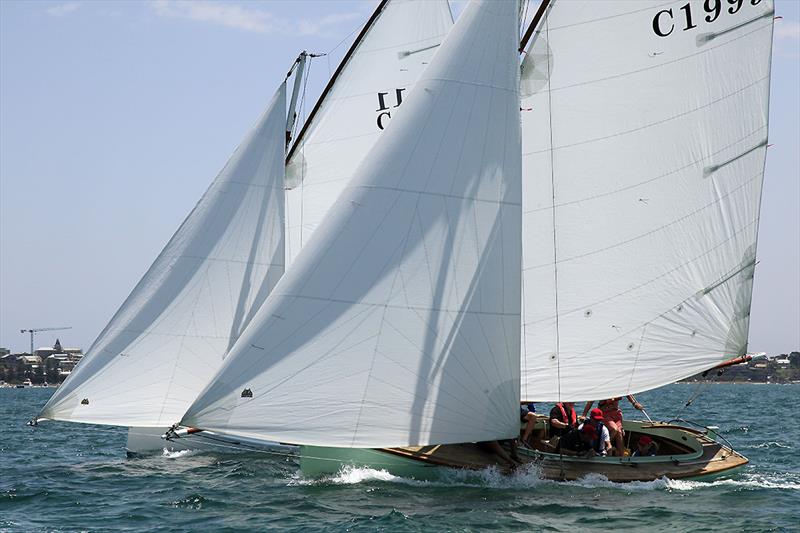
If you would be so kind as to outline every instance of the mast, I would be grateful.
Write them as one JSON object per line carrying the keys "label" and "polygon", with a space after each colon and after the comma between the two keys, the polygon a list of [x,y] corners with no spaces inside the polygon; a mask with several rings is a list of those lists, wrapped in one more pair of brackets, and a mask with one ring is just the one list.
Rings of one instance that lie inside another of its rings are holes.
{"label": "mast", "polygon": [[519,48],[519,52],[522,53],[525,49],[532,35],[550,4],[552,0],[542,0],[542,1],[530,24],[526,30],[521,40]]}
{"label": "mast", "polygon": [[287,74],[286,79],[290,77],[293,71],[295,72],[295,77],[289,106],[287,110],[286,137],[286,147],[288,148],[291,138],[291,133],[297,118],[296,105],[301,86],[302,78],[305,70],[306,60],[309,55],[305,50],[300,53]]}
{"label": "mast", "polygon": [[[286,158],[286,164],[290,161],[296,149],[299,145],[322,104],[330,91],[331,91],[339,76],[361,42],[379,17],[389,0],[381,0],[370,18],[364,26],[359,34],[353,42],[315,104],[288,152]],[[292,111],[294,106],[291,105]]]}

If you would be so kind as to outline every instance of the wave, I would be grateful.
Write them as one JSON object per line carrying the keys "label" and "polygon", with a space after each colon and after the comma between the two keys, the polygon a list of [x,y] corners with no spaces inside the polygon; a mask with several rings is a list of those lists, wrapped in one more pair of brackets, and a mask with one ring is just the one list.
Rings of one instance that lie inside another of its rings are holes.
{"label": "wave", "polygon": [[800,480],[796,481],[775,475],[751,474],[745,474],[742,478],[734,479],[722,479],[711,481],[679,480],[667,480],[667,485],[669,489],[679,491],[688,491],[706,489],[716,487],[730,487],[744,489],[765,489],[792,490],[796,491],[800,490]]}
{"label": "wave", "polygon": [[792,449],[792,446],[788,445],[775,441],[769,441],[758,444],[749,445],[741,446],[742,448],[759,449],[781,448],[782,449]]}
{"label": "wave", "polygon": [[511,475],[506,474],[495,468],[489,468],[477,471],[471,470],[441,469],[436,478],[431,480],[421,480],[394,475],[385,470],[347,465],[341,468],[335,475],[318,478],[306,478],[295,472],[288,485],[349,485],[378,482],[383,483],[392,483],[423,487],[475,487],[508,490],[530,489],[543,486],[572,486],[587,489],[606,489],[621,490],[626,492],[660,490],[684,492],[688,491],[705,490],[721,487],[750,490],[763,489],[800,490],[800,475],[796,480],[776,475],[754,474],[744,474],[742,477],[709,481],[661,478],[651,481],[635,481],[623,483],[611,481],[601,474],[590,474],[578,480],[572,481],[559,481],[543,479],[539,470],[533,464],[520,468]]}
{"label": "wave", "polygon": [[318,478],[305,478],[299,473],[294,474],[290,480],[288,485],[347,485],[372,482],[383,482],[425,487],[477,487],[503,489],[528,489],[542,484],[552,482],[541,477],[539,469],[533,463],[519,468],[509,475],[494,467],[478,470],[463,470],[447,468],[438,469],[434,478],[424,480],[399,476],[392,474],[385,470],[349,465],[344,465],[335,475]]}

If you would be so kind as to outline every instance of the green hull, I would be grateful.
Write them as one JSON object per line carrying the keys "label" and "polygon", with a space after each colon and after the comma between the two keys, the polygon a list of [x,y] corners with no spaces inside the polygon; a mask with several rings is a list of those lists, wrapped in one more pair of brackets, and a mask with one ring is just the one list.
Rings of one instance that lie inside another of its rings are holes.
{"label": "green hull", "polygon": [[[692,430],[665,424],[636,422],[626,422],[627,429],[671,441],[681,448],[674,453],[649,457],[606,457],[580,458],[520,449],[523,460],[536,465],[543,479],[574,480],[592,474],[600,474],[612,481],[647,481],[665,477],[676,479],[698,479],[707,480],[731,473],[747,463],[746,458],[704,435]],[[317,477],[335,474],[348,465],[386,471],[397,476],[425,480],[440,478],[441,474],[454,468],[477,470],[493,467],[505,468],[497,464],[497,458],[476,446],[467,444],[424,447],[429,449],[416,448],[376,449],[361,449],[300,446],[300,469],[306,476]]]}
{"label": "green hull", "polygon": [[376,449],[360,449],[311,446],[300,446],[300,467],[303,474],[310,477],[321,477],[335,474],[347,466],[366,467],[378,470],[384,470],[394,475],[406,478],[425,480],[435,479],[445,467],[390,454]]}

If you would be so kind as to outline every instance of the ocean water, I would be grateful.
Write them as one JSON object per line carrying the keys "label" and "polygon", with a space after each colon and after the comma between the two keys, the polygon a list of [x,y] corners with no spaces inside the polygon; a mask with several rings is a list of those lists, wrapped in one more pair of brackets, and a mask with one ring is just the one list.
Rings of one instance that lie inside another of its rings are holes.
{"label": "ocean water", "polygon": [[[719,432],[752,461],[743,471],[710,482],[657,480],[645,483],[615,484],[598,477],[568,483],[540,480],[533,469],[508,478],[491,471],[473,473],[451,472],[430,483],[401,478],[370,469],[348,469],[325,479],[304,479],[294,458],[258,453],[240,454],[181,452],[134,459],[125,458],[125,429],[46,422],[35,428],[23,425],[46,402],[51,389],[0,389],[0,531],[259,531],[272,529],[306,531],[617,531],[800,531],[800,385],[698,385],[675,384],[639,396],[653,419],[670,419],[682,411],[683,418],[720,427]],[[699,391],[703,393],[689,408],[682,408],[687,399]],[[634,417],[629,407],[625,417]]]}

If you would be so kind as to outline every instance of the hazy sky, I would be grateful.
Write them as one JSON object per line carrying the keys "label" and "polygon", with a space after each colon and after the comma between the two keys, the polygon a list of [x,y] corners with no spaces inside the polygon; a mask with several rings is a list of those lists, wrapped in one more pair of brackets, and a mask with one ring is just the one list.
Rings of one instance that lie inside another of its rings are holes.
{"label": "hazy sky", "polygon": [[[71,326],[73,330],[38,334],[36,346],[51,345],[58,336],[65,345],[88,348],[220,169],[267,102],[300,49],[333,54],[313,62],[308,89],[310,106],[357,30],[374,8],[374,1],[242,2],[23,2],[0,0],[0,345],[16,351],[28,350],[29,337],[18,330],[33,327]],[[774,354],[800,348],[800,0],[778,0],[773,61],[770,142],[763,199],[749,348]]]}

